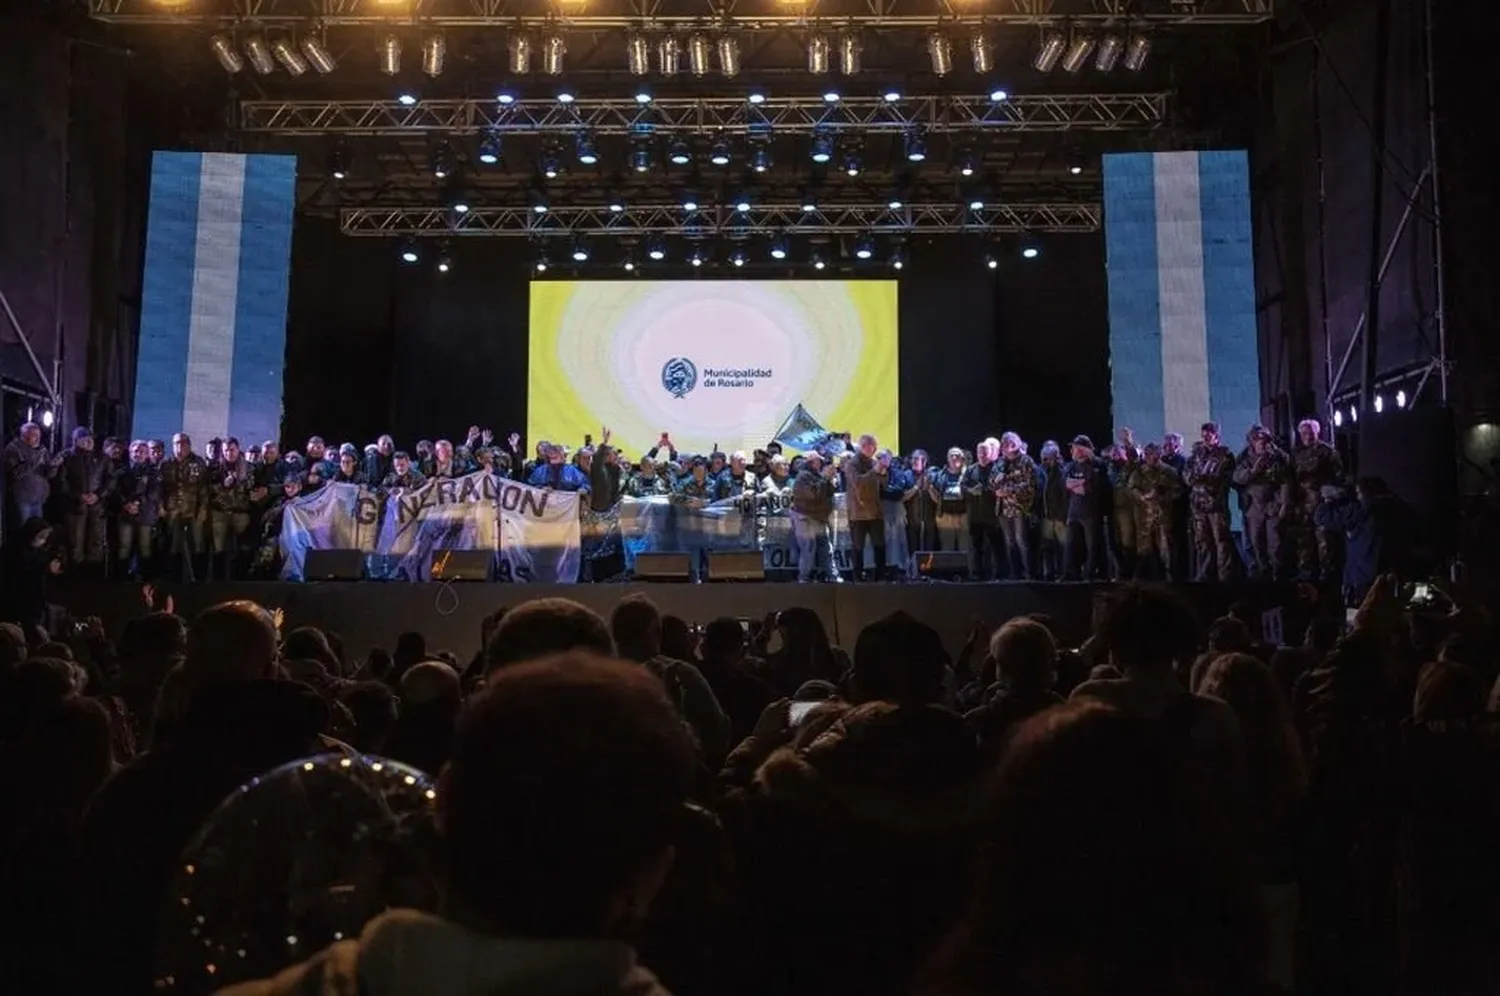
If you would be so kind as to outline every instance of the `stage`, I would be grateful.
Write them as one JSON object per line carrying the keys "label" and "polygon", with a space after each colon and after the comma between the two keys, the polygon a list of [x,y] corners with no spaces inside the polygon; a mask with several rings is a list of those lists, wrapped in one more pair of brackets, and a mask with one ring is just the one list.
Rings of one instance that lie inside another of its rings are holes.
{"label": "stage", "polygon": [[[205,607],[230,599],[251,599],[284,611],[286,629],[310,624],[340,634],[352,659],[362,659],[372,647],[392,648],[400,632],[422,631],[431,650],[450,650],[465,660],[479,648],[481,619],[496,608],[542,597],[568,597],[607,616],[622,596],[645,593],[666,612],[699,624],[720,616],[756,618],[793,606],[811,607],[821,615],[833,641],[851,651],[861,628],[887,614],[901,609],[937,628],[951,654],[958,654],[976,617],[997,623],[1024,614],[1045,613],[1064,644],[1075,645],[1089,636],[1095,596],[1111,587],[1105,584],[950,583],[870,584],[723,583],[713,584],[635,583],[544,586],[485,583],[422,584],[361,582],[281,583],[277,582],[211,583],[159,586],[159,593],[174,595],[176,612],[189,620]],[[1252,585],[1184,584],[1174,586],[1195,608],[1204,628],[1237,599],[1251,599],[1261,610],[1283,605],[1288,639],[1301,632],[1294,585]],[[126,620],[145,611],[139,586],[103,582],[62,585],[53,597],[76,616],[99,615],[115,637]]]}

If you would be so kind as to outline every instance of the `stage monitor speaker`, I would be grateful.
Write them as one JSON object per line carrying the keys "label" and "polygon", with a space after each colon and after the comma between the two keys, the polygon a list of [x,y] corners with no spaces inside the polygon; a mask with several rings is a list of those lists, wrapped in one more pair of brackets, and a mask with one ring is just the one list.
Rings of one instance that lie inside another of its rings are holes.
{"label": "stage monitor speaker", "polygon": [[1418,543],[1442,559],[1455,551],[1459,513],[1456,434],[1451,410],[1441,406],[1390,410],[1360,420],[1357,477],[1381,477],[1393,492],[1411,506],[1418,523]]}
{"label": "stage monitor speaker", "polygon": [[635,555],[633,574],[635,580],[644,581],[687,582],[690,578],[690,554],[683,552],[650,552]]}
{"label": "stage monitor speaker", "polygon": [[306,552],[304,563],[304,580],[309,581],[359,580],[363,577],[364,555],[362,551],[355,549],[313,549]]}
{"label": "stage monitor speaker", "polygon": [[968,554],[958,551],[919,551],[914,554],[916,560],[917,572],[920,577],[937,580],[965,580],[968,575]]}
{"label": "stage monitor speaker", "polygon": [[764,555],[758,550],[708,551],[707,581],[712,582],[727,582],[765,581]]}
{"label": "stage monitor speaker", "polygon": [[432,581],[488,581],[491,577],[494,555],[491,550],[444,550],[434,552],[430,568],[429,576]]}

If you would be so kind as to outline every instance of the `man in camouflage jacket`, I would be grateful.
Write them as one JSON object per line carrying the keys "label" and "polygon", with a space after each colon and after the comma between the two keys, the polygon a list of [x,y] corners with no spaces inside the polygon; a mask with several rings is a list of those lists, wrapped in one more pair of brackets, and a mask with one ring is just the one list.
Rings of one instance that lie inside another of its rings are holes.
{"label": "man in camouflage jacket", "polygon": [[1173,556],[1174,508],[1183,489],[1182,479],[1177,470],[1163,460],[1161,447],[1154,442],[1145,447],[1142,461],[1133,465],[1125,484],[1136,513],[1136,534],[1137,574],[1144,575],[1153,563],[1160,566],[1162,576],[1170,580],[1176,580],[1172,566]]}
{"label": "man in camouflage jacket", "polygon": [[1216,575],[1222,582],[1233,578],[1235,557],[1231,533],[1228,500],[1234,469],[1234,454],[1222,443],[1219,425],[1213,421],[1202,424],[1200,441],[1194,445],[1184,471],[1184,480],[1189,489],[1189,505],[1196,566],[1195,581],[1207,581]]}

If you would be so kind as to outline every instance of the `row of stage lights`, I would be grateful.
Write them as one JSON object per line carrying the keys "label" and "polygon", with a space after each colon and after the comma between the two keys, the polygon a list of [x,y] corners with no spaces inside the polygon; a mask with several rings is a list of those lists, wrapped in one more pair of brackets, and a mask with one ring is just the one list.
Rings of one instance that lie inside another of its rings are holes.
{"label": "row of stage lights", "polygon": [[[626,68],[632,76],[645,77],[654,72],[668,79],[679,74],[686,56],[686,69],[700,79],[715,71],[727,80],[738,76],[741,69],[740,41],[737,35],[694,32],[683,38],[673,32],[652,36],[632,32],[626,40]],[[1058,68],[1075,75],[1091,65],[1099,72],[1112,72],[1118,65],[1137,73],[1145,67],[1152,48],[1151,37],[1140,30],[1129,34],[1049,31],[1042,36],[1031,65],[1042,74]],[[231,35],[222,32],[211,37],[210,50],[225,71],[235,75],[248,66],[259,75],[271,75],[279,64],[290,76],[299,77],[312,68],[322,74],[332,73],[338,64],[324,41],[316,34],[304,34],[294,42],[290,35],[247,34],[238,47]],[[565,70],[567,39],[563,33],[546,33],[536,45],[530,35],[519,32],[508,39],[507,70],[513,76],[530,76],[538,49],[542,74],[559,77]],[[806,50],[806,70],[815,76],[828,74],[836,54],[840,74],[852,77],[862,70],[863,38],[850,31],[834,36],[819,32],[810,36]],[[926,48],[932,74],[943,78],[954,70],[954,37],[935,31],[927,37]],[[446,37],[439,32],[423,36],[418,53],[421,72],[434,79],[442,74],[446,64]],[[399,34],[391,33],[381,36],[375,50],[380,71],[394,77],[402,72],[404,44]],[[994,70],[994,43],[983,30],[968,35],[967,44],[973,72],[986,76]]]}
{"label": "row of stage lights", "polygon": [[[766,256],[774,263],[788,262],[792,254],[790,240],[782,236],[770,238],[765,249]],[[870,236],[861,236],[854,244],[853,256],[860,263],[874,262],[879,254],[876,240]],[[669,254],[667,240],[652,237],[644,243],[644,257],[652,263],[667,263]],[[714,255],[709,247],[696,243],[689,249],[684,261],[693,268],[700,269],[713,263]],[[571,244],[567,257],[576,266],[586,265],[595,259],[588,240],[578,239]],[[399,257],[404,264],[415,265],[421,261],[422,253],[414,238],[402,242]],[[743,246],[736,245],[728,252],[727,261],[735,269],[744,268],[751,260],[750,251]],[[906,247],[896,244],[883,261],[897,272],[904,269],[907,259]],[[831,258],[820,248],[813,246],[808,253],[807,263],[816,271],[826,270]],[[982,256],[984,266],[991,271],[999,270],[1003,256],[999,248],[989,248]],[[554,265],[547,251],[543,248],[537,255],[532,269],[539,275],[548,272]],[[1029,241],[1021,244],[1019,254],[1023,260],[1034,260],[1040,256],[1040,246]],[[641,266],[633,253],[628,252],[619,259],[621,270],[635,273]],[[452,258],[445,252],[437,256],[436,269],[442,275],[453,270]]]}
{"label": "row of stage lights", "polygon": [[[1393,400],[1397,409],[1405,409],[1409,400],[1403,388],[1395,393]],[[1385,407],[1384,395],[1376,394],[1373,400],[1373,410],[1376,415],[1382,414]],[[1331,418],[1335,427],[1342,427],[1346,421],[1343,410],[1336,407]],[[1359,411],[1357,405],[1351,404],[1348,409],[1348,415],[1347,420],[1352,424],[1357,424],[1359,417]]]}

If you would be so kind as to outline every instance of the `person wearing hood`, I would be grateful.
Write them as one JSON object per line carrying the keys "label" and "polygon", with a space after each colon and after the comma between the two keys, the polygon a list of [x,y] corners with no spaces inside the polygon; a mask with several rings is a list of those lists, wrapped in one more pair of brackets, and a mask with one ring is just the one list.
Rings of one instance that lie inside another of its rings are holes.
{"label": "person wearing hood", "polygon": [[417,992],[436,996],[669,996],[664,986],[638,961],[632,941],[670,870],[696,771],[692,739],[656,678],[642,668],[581,653],[497,670],[459,717],[451,762],[438,784],[437,802],[447,846],[447,889],[440,915],[394,909],[369,922],[358,939],[344,940],[271,979],[230,987],[223,996],[293,996],[300,993],[362,992],[363,996],[389,996]]}
{"label": "person wearing hood", "polygon": [[95,565],[102,564],[105,554],[105,500],[113,489],[113,478],[108,457],[95,449],[93,433],[83,425],[73,430],[71,447],[63,453],[58,474],[65,508],[64,514],[72,563]]}
{"label": "person wearing hood", "polygon": [[44,507],[51,490],[51,480],[55,472],[50,454],[42,442],[41,426],[33,422],[26,422],[21,426],[16,439],[8,443],[3,452],[4,484],[13,523],[18,526],[33,518],[42,518]]}

